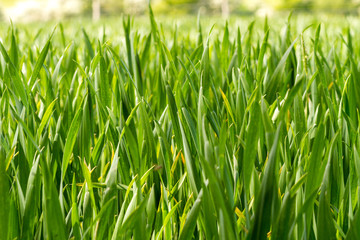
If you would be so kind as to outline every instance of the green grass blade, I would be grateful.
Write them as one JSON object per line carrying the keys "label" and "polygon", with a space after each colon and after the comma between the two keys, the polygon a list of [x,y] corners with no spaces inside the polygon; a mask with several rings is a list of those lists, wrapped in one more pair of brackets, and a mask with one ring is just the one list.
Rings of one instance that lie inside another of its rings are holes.
{"label": "green grass blade", "polygon": [[50,170],[47,163],[46,163],[45,159],[41,158],[40,157],[40,161],[42,169],[42,173],[43,191],[44,191],[43,198],[43,203],[45,208],[44,211],[44,218],[46,222],[46,226],[47,238],[52,239],[67,239],[68,235],[66,231],[63,214],[61,208],[58,194],[51,175]]}
{"label": "green grass blade", "polygon": [[202,191],[200,191],[198,197],[195,201],[190,211],[187,216],[186,220],[181,232],[180,233],[179,240],[191,239],[193,235],[194,230],[196,226],[197,219],[201,209],[202,195],[203,197]]}
{"label": "green grass blade", "polygon": [[9,211],[10,205],[9,186],[8,179],[6,171],[6,165],[5,158],[6,160],[6,155],[5,151],[1,145],[0,146],[0,193],[1,191],[0,198],[0,205],[2,206],[0,209],[0,238],[3,239],[8,239],[8,236],[9,228],[12,227],[9,223]]}
{"label": "green grass blade", "polygon": [[64,154],[63,154],[61,171],[62,173],[62,178],[64,179],[68,165],[76,139],[81,122],[82,119],[81,119],[83,108],[80,107],[76,113],[72,121],[68,132],[64,149]]}

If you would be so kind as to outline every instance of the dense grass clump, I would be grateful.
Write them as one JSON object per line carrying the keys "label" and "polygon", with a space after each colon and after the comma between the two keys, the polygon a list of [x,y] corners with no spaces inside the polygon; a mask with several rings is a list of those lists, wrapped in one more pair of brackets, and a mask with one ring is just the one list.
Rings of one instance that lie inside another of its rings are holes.
{"label": "dense grass clump", "polygon": [[103,22],[105,26],[85,24],[83,30],[77,22],[61,24],[52,31],[45,27],[11,25],[1,30],[0,61],[0,239],[276,239],[359,239],[360,235],[360,159],[359,154],[360,60],[359,28],[349,27],[346,21],[330,20],[320,24],[308,17],[297,16],[286,19],[258,19],[254,22],[230,20],[230,24],[218,19],[213,27],[192,19],[174,26],[164,19],[157,22],[150,10],[150,24],[129,20]]}

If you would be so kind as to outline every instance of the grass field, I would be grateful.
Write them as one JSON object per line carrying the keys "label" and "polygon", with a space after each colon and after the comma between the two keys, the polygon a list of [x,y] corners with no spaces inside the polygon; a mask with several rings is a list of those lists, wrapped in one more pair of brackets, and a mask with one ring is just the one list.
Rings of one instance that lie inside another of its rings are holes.
{"label": "grass field", "polygon": [[360,140],[359,136],[360,80],[360,19],[335,16],[319,19],[309,16],[258,18],[233,18],[229,20],[189,17],[186,21],[160,17],[155,19],[151,12],[147,18],[108,19],[95,24],[77,20],[56,24],[10,24],[1,26],[0,63],[0,239],[274,239],[360,239]]}

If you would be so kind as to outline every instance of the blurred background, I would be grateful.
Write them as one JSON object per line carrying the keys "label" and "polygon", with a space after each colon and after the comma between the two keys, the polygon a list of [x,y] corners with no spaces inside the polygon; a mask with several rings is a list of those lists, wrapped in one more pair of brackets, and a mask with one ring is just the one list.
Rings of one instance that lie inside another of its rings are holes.
{"label": "blurred background", "polygon": [[[286,11],[294,9],[298,12],[326,12],[338,14],[351,14],[358,15],[360,12],[360,0],[261,0],[152,0],[151,2],[154,12],[159,15],[164,14],[197,14],[199,11],[203,14],[224,16],[233,15],[270,15],[276,12]],[[0,0],[0,20],[8,21],[10,17],[13,21],[29,22],[27,21],[41,21],[54,20],[84,17],[96,20],[103,17],[118,16],[124,14],[141,15],[146,12],[149,0]]]}

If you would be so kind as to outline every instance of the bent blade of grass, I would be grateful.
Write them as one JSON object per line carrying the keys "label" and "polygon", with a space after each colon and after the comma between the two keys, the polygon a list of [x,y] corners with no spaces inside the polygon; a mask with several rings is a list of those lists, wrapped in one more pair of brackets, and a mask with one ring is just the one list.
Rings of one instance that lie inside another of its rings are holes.
{"label": "bent blade of grass", "polygon": [[59,59],[56,65],[51,77],[52,83],[56,83],[55,82],[58,78],[61,66],[62,63],[65,55],[69,48],[73,46],[73,42],[72,42],[68,44],[63,52],[63,53]]}
{"label": "bent blade of grass", "polygon": [[[95,217],[88,228],[84,231],[83,238],[84,238],[94,225],[98,224],[102,217],[104,216],[115,199],[117,197],[112,197],[102,206],[99,212]],[[99,225],[97,225],[96,228],[96,233],[94,238],[98,238],[97,232],[98,234]],[[100,239],[102,239],[101,235],[99,238]],[[100,227],[102,227],[101,225]]]}
{"label": "bent blade of grass", "polygon": [[42,170],[43,189],[44,193],[43,195],[44,207],[44,220],[46,223],[46,227],[47,227],[46,231],[49,239],[57,239],[61,240],[63,239],[67,239],[68,235],[66,231],[63,214],[61,208],[58,194],[48,165],[42,156],[40,159]]}
{"label": "bent blade of grass", "polygon": [[183,148],[185,157],[186,167],[188,174],[191,188],[197,198],[199,191],[200,187],[199,186],[200,182],[199,177],[196,170],[194,162],[192,156],[187,139],[186,135],[181,122],[180,123],[180,127],[181,135],[183,143]]}
{"label": "bent blade of grass", "polygon": [[[325,132],[325,128],[322,123],[318,126],[315,139],[312,147],[312,151],[308,162],[307,173],[308,171],[307,181],[305,187],[305,197],[307,200],[310,196],[314,197],[308,201],[315,201],[315,196],[312,195],[313,191],[319,187],[320,181],[318,171],[319,171],[322,157],[322,152],[324,144]],[[311,220],[313,213],[313,207],[310,207],[306,212],[306,229],[310,229]]]}
{"label": "bent blade of grass", "polygon": [[114,156],[112,160],[111,166],[108,172],[108,174],[106,179],[106,183],[109,188],[116,188],[117,180],[117,170],[118,166],[119,158],[118,156],[119,152],[120,143],[119,143],[116,149]]}
{"label": "bent blade of grass", "polygon": [[188,128],[190,131],[191,136],[198,152],[199,154],[199,148],[200,148],[198,136],[197,137],[196,125],[190,113],[187,109],[188,108],[183,107],[182,110],[182,115],[184,118],[187,124]]}
{"label": "bent blade of grass", "polygon": [[236,127],[236,121],[235,123],[233,112],[231,108],[230,104],[226,96],[222,90],[220,89],[221,94],[225,104],[225,106],[230,116],[232,121],[235,125]]}
{"label": "bent blade of grass", "polygon": [[272,225],[272,228],[271,237],[275,239],[291,239],[291,227],[295,220],[296,208],[295,210],[296,204],[296,200],[295,196],[291,196],[291,194],[292,193],[286,192],[282,203],[278,219],[276,223]]}
{"label": "bent blade of grass", "polygon": [[290,191],[290,195],[291,197],[295,196],[296,193],[305,182],[307,179],[307,177],[308,173],[305,173],[305,174],[301,176],[299,180],[291,187]]}
{"label": "bent blade of grass", "polygon": [[40,124],[37,131],[37,135],[38,139],[40,139],[42,132],[49,119],[53,112],[53,108],[57,100],[56,98],[55,100],[51,102],[51,103],[46,110],[43,116]]}
{"label": "bent blade of grass", "polygon": [[263,65],[264,57],[266,50],[268,44],[269,30],[267,30],[263,39],[263,41],[261,45],[260,52],[258,59],[258,62],[256,74],[256,79],[259,84],[261,80],[261,76]]}
{"label": "bent blade of grass", "polygon": [[321,240],[336,239],[336,230],[333,221],[333,219],[330,206],[330,192],[329,183],[331,160],[329,160],[326,169],[321,189],[321,192],[319,202],[318,214],[316,226],[317,226],[317,231],[318,239]]}
{"label": "bent blade of grass", "polygon": [[111,238],[112,240],[119,239],[119,238],[121,235],[123,230],[122,228],[125,216],[126,205],[127,200],[133,185],[135,182],[138,176],[137,174],[131,181],[129,184],[125,194],[124,200],[117,218],[114,230]]}
{"label": "bent blade of grass", "polygon": [[332,171],[331,169],[335,166],[332,154],[337,138],[339,135],[339,130],[332,138],[327,150],[327,156],[328,160],[327,161],[324,175],[322,181],[321,191],[319,201],[318,215],[316,224],[317,228],[318,239],[322,240],[329,239],[336,239],[336,231],[335,226],[333,222],[332,211],[330,207],[331,191],[331,183]]}
{"label": "bent blade of grass", "polygon": [[170,86],[167,83],[166,88],[166,93],[168,101],[169,111],[170,116],[174,130],[175,138],[180,148],[181,148],[182,144],[181,137],[182,136],[180,130],[178,115],[178,110],[175,99]]}
{"label": "bent blade of grass", "polygon": [[281,121],[285,120],[283,119],[286,113],[294,101],[294,99],[301,88],[302,86],[303,88],[304,77],[303,77],[299,80],[298,80],[294,87],[289,91],[286,98],[284,99],[285,101],[280,111],[278,118],[276,118],[280,120]]}
{"label": "bent blade of grass", "polygon": [[91,59],[95,58],[94,57],[94,50],[92,46],[92,44],[89,37],[84,28],[82,28],[82,31],[86,47],[86,49],[89,54]]}
{"label": "bent blade of grass", "polygon": [[61,171],[62,173],[62,179],[64,179],[72,151],[75,144],[76,139],[81,123],[82,117],[81,119],[83,109],[84,108],[80,107],[74,117],[72,121],[68,132],[64,149],[64,154],[63,154]]}
{"label": "bent blade of grass", "polygon": [[251,228],[247,237],[247,239],[266,239],[267,234],[270,230],[271,222],[275,215],[276,214],[274,206],[276,206],[277,190],[278,192],[277,183],[276,171],[277,163],[278,147],[280,140],[280,136],[282,123],[282,122],[278,125],[273,144],[269,155],[269,159],[267,163],[265,171],[257,201],[255,210],[254,219]]}
{"label": "bent blade of grass", "polygon": [[10,57],[16,68],[18,68],[19,64],[19,58],[18,53],[19,51],[18,46],[14,32],[14,27],[12,24],[11,29],[11,38],[10,53]]}
{"label": "bent blade of grass", "polygon": [[200,190],[198,197],[194,203],[190,211],[187,216],[185,223],[180,233],[179,240],[182,240],[191,239],[193,235],[194,230],[196,226],[197,219],[201,209],[201,206],[203,194],[202,190]]}
{"label": "bent blade of grass", "polygon": [[[254,168],[255,159],[256,155],[256,149],[259,136],[259,132],[260,120],[259,116],[261,116],[261,112],[259,104],[256,100],[252,104],[250,110],[250,115],[247,133],[245,141],[245,150],[243,156],[243,168],[242,168],[244,179],[244,185],[247,190],[250,186],[250,181]],[[255,100],[257,98],[256,96],[260,93],[255,93]],[[258,89],[255,91],[259,91]]]}
{"label": "bent blade of grass", "polygon": [[38,152],[42,152],[41,151],[37,143],[36,142],[34,137],[30,130],[26,124],[17,113],[15,109],[11,106],[11,109],[15,118],[20,124],[23,130],[24,130],[31,142],[37,150]]}
{"label": "bent blade of grass", "polygon": [[31,90],[34,83],[35,83],[41,69],[46,57],[49,50],[49,49],[51,42],[52,35],[51,35],[45,45],[41,51],[41,52],[36,62],[34,69],[32,73],[29,81],[28,84],[30,87]]}
{"label": "bent blade of grass", "polygon": [[267,98],[270,99],[274,99],[276,94],[278,84],[280,82],[278,78],[282,71],[285,67],[287,59],[289,56],[294,46],[298,39],[297,37],[291,44],[286,51],[280,60],[275,69],[269,81],[264,81],[264,88],[266,95]]}
{"label": "bent blade of grass", "polygon": [[40,189],[41,183],[41,177],[39,169],[40,154],[37,158],[32,166],[28,180],[25,199],[25,208],[23,222],[23,228],[22,237],[30,239],[30,238],[34,237],[32,236],[36,222],[36,220],[37,208],[33,206],[37,206],[39,201],[40,201],[39,195],[41,188]]}
{"label": "bent blade of grass", "polygon": [[156,235],[156,238],[154,239],[158,240],[162,239],[161,237],[162,233],[164,230],[166,226],[170,220],[171,216],[172,217],[179,206],[181,202],[180,200],[179,202],[174,205],[171,209],[170,211],[166,216],[162,224],[162,226],[160,230]]}
{"label": "bent blade of grass", "polygon": [[14,91],[19,94],[20,98],[26,106],[28,105],[27,88],[26,83],[25,86],[22,80],[21,81],[20,75],[14,64],[12,62],[6,50],[1,41],[0,42],[0,50],[5,61],[8,65],[8,68],[10,73],[12,77],[11,78],[14,82],[15,87]]}

